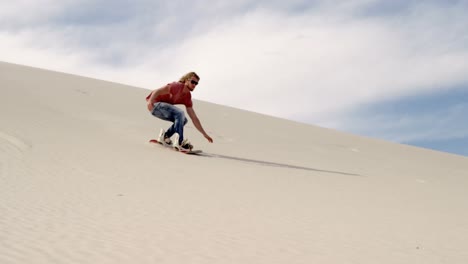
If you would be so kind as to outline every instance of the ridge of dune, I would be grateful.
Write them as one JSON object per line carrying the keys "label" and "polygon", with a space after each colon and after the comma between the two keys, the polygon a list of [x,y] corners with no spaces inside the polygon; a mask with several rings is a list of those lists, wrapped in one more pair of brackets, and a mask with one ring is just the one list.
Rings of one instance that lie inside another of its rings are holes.
{"label": "ridge of dune", "polygon": [[196,111],[215,143],[209,145],[190,123],[186,126],[187,134],[196,147],[205,151],[203,156],[184,155],[147,143],[167,122],[156,119],[147,112],[144,99],[149,91],[121,84],[0,62],[0,263],[294,263],[468,263],[468,158],[354,135],[195,100]]}

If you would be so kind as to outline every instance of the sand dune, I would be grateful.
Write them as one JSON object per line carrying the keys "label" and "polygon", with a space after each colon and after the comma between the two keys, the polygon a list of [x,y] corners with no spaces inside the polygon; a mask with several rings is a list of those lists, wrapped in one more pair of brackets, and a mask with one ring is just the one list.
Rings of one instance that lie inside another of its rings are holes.
{"label": "sand dune", "polygon": [[151,116],[146,109],[145,100],[148,90],[107,82],[0,62],[0,263],[256,263],[409,263],[468,263],[468,158],[366,138],[195,100],[195,108],[205,128],[216,142],[210,145],[196,130],[190,122],[186,134],[197,148],[204,150],[204,156],[183,155],[148,143],[166,123]]}

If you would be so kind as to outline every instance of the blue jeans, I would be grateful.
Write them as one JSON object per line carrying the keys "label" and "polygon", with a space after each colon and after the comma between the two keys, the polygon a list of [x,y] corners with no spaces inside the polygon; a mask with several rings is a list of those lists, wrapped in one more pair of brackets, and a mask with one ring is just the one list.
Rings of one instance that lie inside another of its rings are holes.
{"label": "blue jeans", "polygon": [[179,133],[179,144],[181,144],[183,140],[183,131],[185,125],[188,121],[185,115],[184,111],[175,106],[168,103],[160,102],[154,103],[154,107],[151,113],[154,116],[167,121],[173,122],[172,126],[166,131],[165,136],[168,137],[172,137],[175,133]]}

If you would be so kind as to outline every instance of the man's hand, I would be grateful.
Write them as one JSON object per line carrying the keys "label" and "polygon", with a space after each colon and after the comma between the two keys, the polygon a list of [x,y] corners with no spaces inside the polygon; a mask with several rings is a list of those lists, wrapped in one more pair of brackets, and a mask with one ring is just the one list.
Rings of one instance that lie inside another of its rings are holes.
{"label": "man's hand", "polygon": [[148,100],[147,107],[150,112],[152,112],[152,111],[154,107],[153,103],[152,103],[149,101]]}
{"label": "man's hand", "polygon": [[152,92],[148,100],[147,101],[147,107],[150,112],[152,112],[156,98],[160,95],[162,95],[169,94],[170,98],[172,98],[172,94],[170,92],[170,86],[169,84],[153,91]]}
{"label": "man's hand", "polygon": [[211,143],[213,143],[213,139],[208,135],[206,135],[208,134],[204,135],[207,140]]}

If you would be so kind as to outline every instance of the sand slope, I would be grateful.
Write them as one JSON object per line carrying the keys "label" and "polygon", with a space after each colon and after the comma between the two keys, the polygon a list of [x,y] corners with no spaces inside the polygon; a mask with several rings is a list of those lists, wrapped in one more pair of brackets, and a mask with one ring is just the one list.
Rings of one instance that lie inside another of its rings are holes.
{"label": "sand slope", "polygon": [[[468,263],[468,158],[365,138],[204,102],[195,101],[195,109],[205,128],[216,142],[210,145],[189,122],[186,134],[197,148],[205,150],[206,156],[188,156],[146,143],[160,130],[170,124],[152,117],[147,111],[144,99],[148,92],[144,89],[0,62],[0,263],[256,263],[409,263]],[[155,81],[155,87],[169,80]]]}

